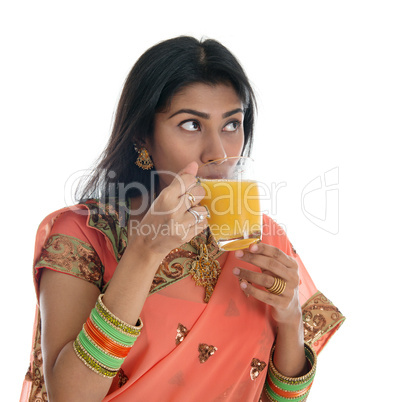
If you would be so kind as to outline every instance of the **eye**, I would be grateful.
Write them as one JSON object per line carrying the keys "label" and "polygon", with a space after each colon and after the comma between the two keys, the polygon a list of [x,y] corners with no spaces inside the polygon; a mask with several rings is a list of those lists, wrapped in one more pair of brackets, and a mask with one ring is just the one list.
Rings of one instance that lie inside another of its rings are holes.
{"label": "eye", "polygon": [[241,126],[241,122],[237,120],[235,120],[230,122],[224,127],[223,131],[232,132],[237,131],[237,129]]}
{"label": "eye", "polygon": [[179,124],[179,126],[188,131],[199,131],[200,129],[200,125],[197,121],[193,120],[188,120],[190,121],[186,121]]}

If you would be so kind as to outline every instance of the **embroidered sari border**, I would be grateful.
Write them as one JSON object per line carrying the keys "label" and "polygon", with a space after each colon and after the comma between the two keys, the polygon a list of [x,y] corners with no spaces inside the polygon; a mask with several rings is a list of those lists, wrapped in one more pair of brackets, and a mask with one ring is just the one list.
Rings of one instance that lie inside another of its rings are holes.
{"label": "embroidered sari border", "polygon": [[73,236],[57,234],[50,236],[43,248],[40,257],[34,267],[36,275],[40,268],[47,268],[72,275],[85,280],[96,285],[100,289],[102,285],[102,280],[104,272],[104,267],[98,255],[92,246],[85,242]]}
{"label": "embroidered sari border", "polygon": [[92,199],[80,204],[87,208],[88,212],[87,226],[96,229],[105,235],[109,241],[115,255],[116,261],[120,260],[125,250],[128,241],[127,226],[129,219],[129,211],[131,207],[130,202],[120,201],[113,199],[108,202],[102,202],[98,200]]}
{"label": "embroidered sari border", "polygon": [[329,339],[339,328],[342,325],[346,318],[334,304],[319,291],[318,291],[303,304],[302,308],[304,331],[304,338],[305,342],[319,351],[321,351]]}

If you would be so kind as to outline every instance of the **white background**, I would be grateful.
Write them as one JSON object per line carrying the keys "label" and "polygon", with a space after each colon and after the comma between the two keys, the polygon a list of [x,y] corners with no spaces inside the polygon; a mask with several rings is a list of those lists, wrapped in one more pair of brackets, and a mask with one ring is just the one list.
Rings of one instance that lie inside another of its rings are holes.
{"label": "white background", "polygon": [[[320,355],[318,371],[309,401],[391,401],[398,387],[395,362],[402,359],[398,331],[401,270],[400,153],[402,90],[402,13],[398,1],[252,1],[169,1],[163,2],[105,1],[16,1],[0,8],[1,66],[1,171],[2,251],[1,364],[2,400],[18,400],[22,380],[28,366],[35,299],[31,276],[31,267],[36,227],[47,214],[65,205],[64,185],[69,176],[78,170],[88,168],[102,150],[110,133],[113,114],[125,77],[138,57],[148,48],[159,41],[182,34],[213,38],[222,42],[239,58],[256,90],[260,102],[254,155],[266,180],[287,184],[278,191],[278,206],[271,216],[283,225],[319,289],[333,301],[347,317],[346,322]],[[303,205],[300,198],[306,185],[331,170],[330,184],[335,184],[327,194],[327,216],[324,221],[326,188],[310,193]],[[306,218],[303,209],[318,218]]]}

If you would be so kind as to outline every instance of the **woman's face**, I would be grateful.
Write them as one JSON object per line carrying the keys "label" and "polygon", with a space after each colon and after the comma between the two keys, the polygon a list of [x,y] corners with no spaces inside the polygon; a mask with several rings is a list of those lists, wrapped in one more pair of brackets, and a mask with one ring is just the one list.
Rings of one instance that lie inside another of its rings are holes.
{"label": "woman's face", "polygon": [[[157,171],[166,171],[177,173],[191,162],[196,161],[199,166],[207,162],[228,156],[239,156],[243,148],[244,138],[243,120],[244,116],[243,105],[232,86],[221,84],[213,86],[200,83],[196,83],[186,87],[174,96],[168,109],[155,115],[154,134],[152,141],[148,141],[146,145]],[[159,174],[161,189],[169,185],[173,178],[173,175]]]}

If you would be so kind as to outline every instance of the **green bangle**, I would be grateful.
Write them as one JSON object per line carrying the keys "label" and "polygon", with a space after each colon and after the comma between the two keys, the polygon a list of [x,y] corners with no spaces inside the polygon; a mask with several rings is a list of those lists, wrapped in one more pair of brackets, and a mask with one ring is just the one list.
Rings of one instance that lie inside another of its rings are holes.
{"label": "green bangle", "polygon": [[85,331],[86,330],[81,330],[78,336],[78,338],[82,346],[87,352],[92,357],[106,368],[110,370],[118,370],[124,362],[124,358],[117,358],[110,355],[101,349],[97,347],[94,343],[92,343]]}
{"label": "green bangle", "polygon": [[298,397],[286,398],[288,397],[282,397],[273,392],[268,386],[265,386],[265,392],[267,397],[270,402],[302,402],[306,401],[309,393],[309,391]]}
{"label": "green bangle", "polygon": [[315,351],[313,351],[309,345],[305,344],[305,354],[310,364],[310,371],[306,375],[299,377],[294,378],[285,376],[278,372],[273,363],[273,356],[275,347],[274,345],[272,349],[269,363],[268,372],[270,376],[273,381],[278,387],[287,391],[300,391],[311,383],[314,378],[316,370],[316,360],[317,362]]}
{"label": "green bangle", "polygon": [[137,338],[132,336],[124,333],[120,331],[106,321],[104,319],[95,308],[91,312],[91,318],[94,323],[108,336],[112,339],[126,346],[131,347],[134,343]]}
{"label": "green bangle", "polygon": [[270,357],[269,362],[269,370],[271,370],[277,379],[283,383],[291,385],[302,384],[310,380],[315,375],[317,363],[317,357],[316,353],[309,345],[305,343],[304,347],[305,355],[308,360],[310,364],[310,371],[306,374],[300,377],[288,377],[281,374],[276,368],[273,363],[273,357],[275,348],[275,344],[272,348]]}
{"label": "green bangle", "polygon": [[[87,324],[84,324],[82,329],[73,343],[73,348],[77,356],[85,365],[98,374],[107,378],[113,378],[118,372],[125,359],[121,357],[117,357],[109,352],[113,350],[109,347],[114,344],[109,344],[107,338],[116,344],[125,347],[132,347],[140,333],[143,326],[141,319],[138,319],[139,325],[133,326],[127,324],[112,314],[104,305],[102,301],[102,295],[100,295],[95,306],[92,310]],[[95,328],[99,331],[97,336],[95,332]],[[102,339],[101,332],[106,338]],[[89,324],[93,325],[92,329],[88,326]],[[102,347],[104,341],[105,343],[105,348]]]}
{"label": "green bangle", "polygon": [[287,377],[278,372],[273,363],[273,358],[275,346],[272,347],[270,358],[269,360],[268,373],[267,379],[265,383],[265,391],[270,401],[277,401],[279,402],[292,401],[296,402],[305,400],[309,393],[316,372],[317,356],[314,350],[309,345],[305,344],[305,355],[310,364],[310,371],[306,374],[300,377]]}

